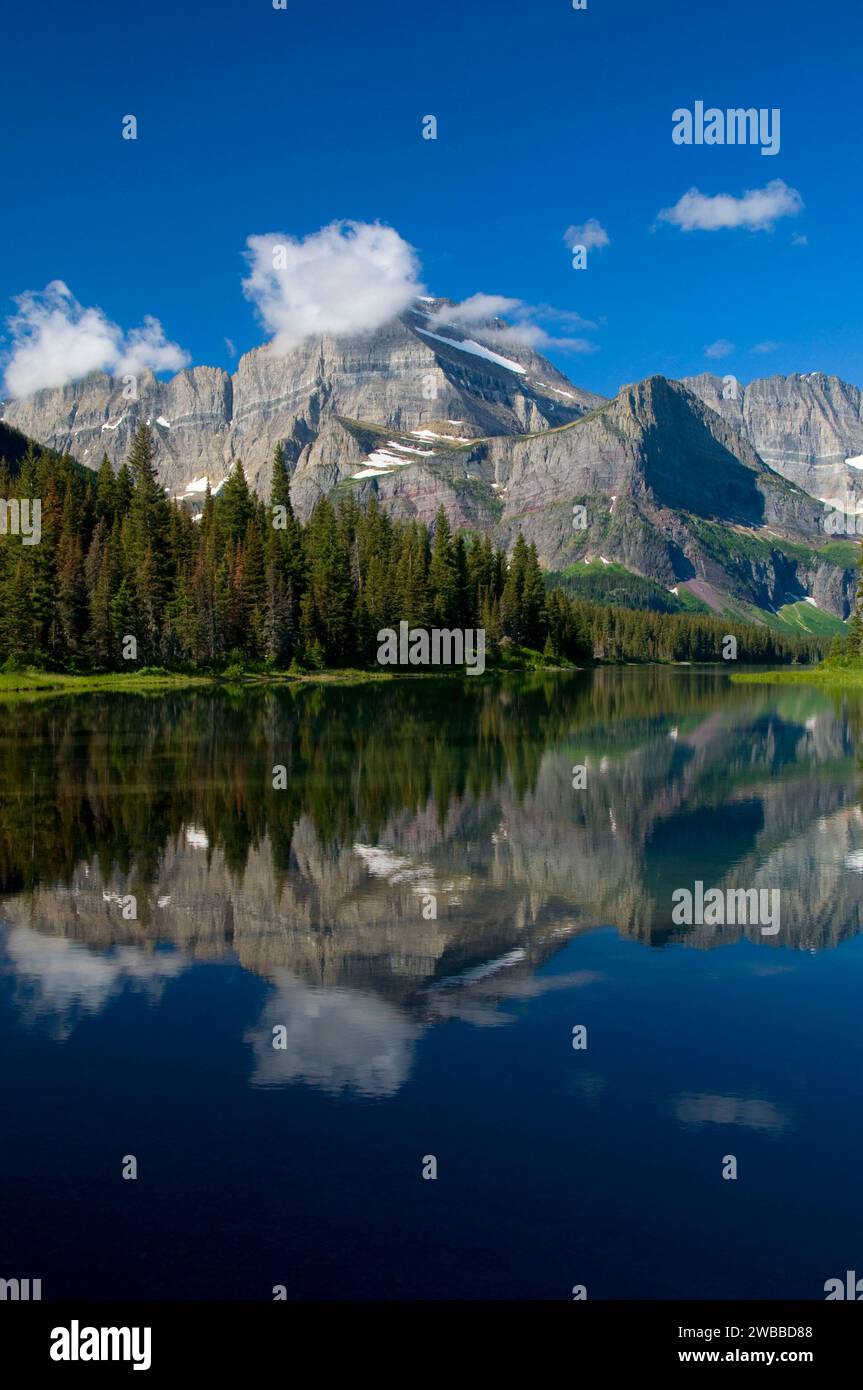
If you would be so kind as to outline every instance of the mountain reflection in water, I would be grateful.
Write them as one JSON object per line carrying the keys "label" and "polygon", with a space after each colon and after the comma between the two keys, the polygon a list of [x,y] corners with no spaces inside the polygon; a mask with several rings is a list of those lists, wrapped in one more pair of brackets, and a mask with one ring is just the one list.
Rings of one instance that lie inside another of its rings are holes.
{"label": "mountain reflection in water", "polygon": [[[408,1076],[419,1036],[445,1019],[494,1028],[511,1020],[500,1003],[593,982],[597,972],[537,973],[573,936],[605,925],[650,947],[678,941],[705,949],[759,933],[758,927],[672,927],[671,893],[698,878],[717,886],[782,887],[782,930],[775,945],[822,950],[860,932],[863,833],[854,756],[855,711],[804,688],[734,687],[721,673],[654,669],[539,675],[486,683],[415,681],[182,692],[154,697],[116,694],[6,705],[0,738],[0,914],[6,925],[5,954],[22,1018],[42,1022],[59,1038],[126,989],[155,1001],[191,962],[233,959],[271,985],[262,1014],[244,1040],[252,1055],[251,1083],[264,1088],[302,1080],[324,1089],[392,1095]],[[705,1124],[715,1097],[681,1099],[681,1119]],[[287,787],[274,790],[274,768],[287,769]],[[287,1028],[285,1047],[273,1049],[273,1028]],[[586,767],[586,787],[573,788],[576,766]]]}
{"label": "mountain reflection in water", "polygon": [[[860,1264],[862,1128],[859,1106],[863,829],[858,796],[858,707],[810,688],[731,685],[724,670],[635,668],[464,681],[407,680],[0,701],[0,1102],[7,1120],[0,1158],[0,1218],[6,1271],[43,1279],[43,1298],[270,1299],[277,1285],[292,1299],[568,1299],[577,1284],[592,1298],[822,1298],[826,1279]],[[770,937],[754,926],[674,926],[672,893],[699,882],[722,889],[782,889],[781,932]],[[123,1155],[137,1156],[138,1181],[121,1180]],[[727,1156],[739,1163],[738,1181],[722,1181]],[[437,1181],[422,1180],[426,1156],[437,1158]]]}

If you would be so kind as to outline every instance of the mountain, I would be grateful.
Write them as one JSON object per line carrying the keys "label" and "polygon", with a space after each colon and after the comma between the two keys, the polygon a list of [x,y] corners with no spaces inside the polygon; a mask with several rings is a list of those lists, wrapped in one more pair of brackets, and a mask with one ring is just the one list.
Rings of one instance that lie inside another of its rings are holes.
{"label": "mountain", "polygon": [[105,452],[116,467],[127,457],[136,426],[147,421],[156,437],[160,480],[175,496],[203,490],[206,476],[215,488],[241,458],[249,480],[266,493],[273,450],[280,442],[295,471],[294,486],[298,507],[307,514],[320,494],[363,464],[365,454],[338,422],[339,416],[406,431],[424,429],[470,437],[538,430],[576,418],[602,398],[573,386],[552,364],[522,345],[497,346],[497,337],[508,330],[502,320],[489,320],[480,340],[456,327],[439,331],[437,315],[451,302],[428,299],[375,332],[361,337],[314,339],[278,359],[261,347],[242,357],[233,376],[217,368],[194,367],[163,383],[147,371],[138,378],[138,400],[126,400],[122,382],[98,372],[64,388],[45,390],[5,405],[3,420],[40,442],[97,467]]}
{"label": "mountain", "polygon": [[[124,400],[122,386],[103,374],[6,404],[3,421],[41,442],[96,468],[104,452],[119,467],[141,421],[154,430],[160,479],[171,495],[199,503],[208,481],[215,492],[238,458],[258,492],[268,492],[271,454],[280,443],[291,465],[294,506],[307,517],[322,494],[378,496],[392,513],[431,522],[442,504],[455,526],[487,532],[509,547],[520,529],[536,543],[542,565],[574,583],[583,565],[613,567],[619,592],[621,568],[658,586],[670,608],[699,607],[819,629],[849,616],[854,600],[856,547],[826,533],[824,499],[857,473],[846,461],[863,452],[862,393],[835,378],[791,376],[737,386],[737,400],[724,399],[722,378],[703,376],[676,383],[657,376],[622,388],[612,402],[576,386],[497,317],[463,327],[451,300],[423,299],[394,321],[365,336],[313,339],[279,359],[262,347],[242,357],[234,375],[207,366],[186,370],[165,383],[146,373],[138,381],[138,400]],[[581,528],[573,507],[585,508]]]}
{"label": "mountain", "polygon": [[814,372],[803,375],[775,376],[754,381],[745,387],[740,383],[724,385],[724,379],[707,373],[683,380],[685,385],[745,436],[767,464],[820,500],[845,499],[848,492],[860,489],[863,480],[863,392],[836,377]]}
{"label": "mountain", "polygon": [[[70,944],[122,949],[130,975],[156,979],[160,967],[235,956],[244,968],[276,981],[284,970],[306,988],[378,1001],[417,1021],[457,1015],[460,1002],[479,1020],[498,998],[514,998],[574,934],[612,924],[625,938],[658,945],[673,939],[702,949],[760,935],[758,926],[670,928],[668,903],[687,870],[694,818],[700,828],[713,884],[782,885],[782,945],[800,950],[833,947],[863,931],[863,902],[845,866],[863,852],[853,732],[843,711],[826,709],[810,691],[786,690],[778,701],[753,687],[727,687],[722,697],[692,674],[654,671],[649,689],[618,671],[599,670],[589,688],[572,676],[565,701],[538,685],[490,698],[478,688],[461,703],[460,747],[484,769],[472,794],[439,764],[426,804],[415,805],[416,768],[409,751],[392,752],[377,689],[269,692],[253,707],[248,746],[295,728],[298,751],[290,816],[262,796],[254,757],[237,766],[230,799],[243,831],[227,834],[217,777],[189,778],[184,735],[197,728],[203,767],[219,769],[231,726],[211,693],[149,703],[140,716],[146,735],[137,782],[115,792],[123,808],[134,802],[146,813],[106,823],[100,814],[107,771],[128,736],[128,711],[114,702],[86,715],[65,701],[47,718],[36,857],[29,819],[9,826],[0,890],[0,914],[18,938],[13,954],[32,983],[21,999],[31,1004],[56,981],[58,958],[100,997],[104,980]],[[318,789],[329,784],[351,730],[362,771],[362,795],[345,799],[341,833],[335,834]],[[33,736],[34,707],[14,704],[4,712],[11,751],[4,777],[20,776]],[[439,727],[438,695],[426,688],[410,695],[418,747]],[[572,758],[596,770],[573,803]],[[75,738],[83,775],[66,778],[63,751]],[[439,915],[416,929],[424,893],[438,897]],[[268,1009],[262,1051],[272,1053],[272,1026],[281,1016]],[[125,920],[118,904],[129,893],[137,898],[137,917]],[[317,1035],[326,1054],[332,1013],[326,1008]],[[491,733],[504,752],[491,764],[482,748]],[[368,1033],[346,1029],[346,1057]],[[75,861],[60,831],[78,827]],[[833,852],[827,859],[811,847],[826,835]],[[54,998],[69,1007],[73,993],[63,989]],[[181,955],[156,951],[168,943]]]}
{"label": "mountain", "polygon": [[[395,512],[431,517],[442,500],[461,524],[490,530],[509,547],[520,530],[536,544],[543,567],[560,571],[585,562],[618,563],[678,594],[683,591],[714,610],[748,612],[749,605],[774,613],[787,604],[806,602],[840,618],[849,616],[855,588],[854,546],[832,541],[823,528],[824,507],[817,500],[767,466],[744,436],[681,384],[657,377],[623,388],[617,397],[567,424],[538,432],[489,438],[456,447],[380,477],[358,480],[362,494],[374,490]],[[586,528],[574,527],[573,507],[584,507]]]}
{"label": "mountain", "polygon": [[0,459],[4,460],[14,474],[27,452],[30,442],[27,436],[18,430],[0,421]]}

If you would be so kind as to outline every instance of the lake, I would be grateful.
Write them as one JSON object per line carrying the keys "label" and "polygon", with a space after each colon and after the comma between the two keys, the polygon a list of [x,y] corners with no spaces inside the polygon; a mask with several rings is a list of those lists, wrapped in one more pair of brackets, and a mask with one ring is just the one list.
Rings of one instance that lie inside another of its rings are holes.
{"label": "lake", "polygon": [[[218,1299],[333,1298],[571,1299],[578,1285],[593,1299],[823,1298],[825,1280],[863,1266],[861,1047],[863,832],[858,772],[859,707],[811,688],[731,685],[724,670],[629,668],[479,680],[407,680],[64,697],[0,703],[0,1008],[3,1134],[0,1156],[1,1277],[42,1278],[42,1298]],[[695,887],[781,892],[781,923],[773,934],[757,922],[674,922],[674,893]]]}

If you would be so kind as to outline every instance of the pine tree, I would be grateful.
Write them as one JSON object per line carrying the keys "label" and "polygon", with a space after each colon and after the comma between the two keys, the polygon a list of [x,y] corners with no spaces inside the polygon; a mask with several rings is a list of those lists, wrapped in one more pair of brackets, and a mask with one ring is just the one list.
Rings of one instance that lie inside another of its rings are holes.
{"label": "pine tree", "polygon": [[535,543],[532,542],[528,548],[525,561],[521,597],[521,610],[522,640],[532,648],[542,647],[543,640],[546,592]]}
{"label": "pine tree", "polygon": [[305,588],[305,559],[302,527],[295,516],[290,495],[290,481],[282,447],[278,445],[273,460],[270,504],[264,557],[266,592],[264,623],[264,646],[267,659],[279,666],[287,666],[293,658],[299,640],[300,604]]}
{"label": "pine tree", "polygon": [[171,574],[168,535],[170,520],[170,506],[157,479],[154,439],[149,428],[143,424],[136,431],[129,459],[129,471],[133,488],[126,521],[123,525],[125,579],[129,588],[137,597],[139,612],[137,625],[139,648],[143,660],[149,663],[159,659],[162,623],[166,606],[171,596]]}
{"label": "pine tree", "polygon": [[131,472],[128,464],[124,462],[116,475],[114,482],[114,492],[115,516],[119,516],[121,520],[127,514],[134,489]]}
{"label": "pine tree", "polygon": [[74,661],[80,656],[86,627],[87,590],[80,536],[82,529],[79,503],[70,480],[67,484],[62,513],[63,520],[57,555],[56,598],[56,614],[59,630],[59,637],[66,659]]}
{"label": "pine tree", "polygon": [[430,612],[428,573],[429,564],[427,531],[415,522],[403,529],[394,546],[391,565],[392,583],[396,621],[407,621],[409,625],[423,627],[428,624]]}
{"label": "pine tree", "polygon": [[216,514],[216,526],[217,544],[221,553],[229,542],[239,543],[243,540],[254,513],[254,504],[248,485],[242,463],[238,460],[220,492]]}
{"label": "pine tree", "polygon": [[523,595],[528,556],[527,545],[521,532],[519,532],[507,573],[500,604],[501,621],[504,635],[519,644],[525,641],[526,636],[523,608]]}
{"label": "pine tree", "polygon": [[863,658],[863,544],[859,548],[858,569],[858,580],[854,607],[850,618],[847,639],[847,651],[855,659]]}
{"label": "pine tree", "polygon": [[[269,509],[251,493],[239,463],[216,498],[207,487],[199,519],[180,503],[169,503],[157,481],[154,439],[145,426],[137,431],[128,463],[114,477],[104,457],[97,474],[31,447],[14,470],[0,462],[0,495],[41,499],[41,544],[25,547],[18,535],[0,541],[0,659],[99,670],[126,669],[123,647],[128,636],[137,639],[137,666],[159,660],[169,665],[220,671],[226,662],[288,665],[296,657],[315,667],[375,661],[377,632],[405,620],[411,626],[484,627],[488,660],[494,662],[504,639],[582,664],[592,659],[716,661],[725,632],[736,635],[740,659],[766,662],[811,659],[821,654],[822,641],[784,639],[763,626],[740,626],[712,618],[610,607],[571,598],[560,587],[547,591],[535,547],[518,534],[509,560],[484,537],[454,533],[443,509],[438,510],[433,533],[420,521],[393,521],[374,499],[362,509],[352,497],[335,508],[325,497],[304,527],[291,506],[289,473],[281,448],[275,452]],[[863,657],[863,581],[844,652]]]}
{"label": "pine tree", "polygon": [[[91,576],[88,580],[88,615],[89,619],[85,647],[88,664],[96,671],[108,671],[117,665],[112,636],[109,542],[103,529],[103,541],[91,544],[86,563]],[[98,525],[105,528],[104,517]]]}
{"label": "pine tree", "polygon": [[110,664],[113,669],[123,669],[125,664],[124,648],[127,637],[131,636],[137,638],[136,630],[137,624],[137,608],[136,597],[132,588],[124,578],[110,604]]}
{"label": "pine tree", "polygon": [[0,648],[5,659],[19,664],[38,662],[39,654],[31,645],[32,630],[29,619],[29,607],[30,599],[25,552],[22,546],[9,547],[9,537],[0,540],[0,545],[6,552],[6,571],[0,609]]}
{"label": "pine tree", "polygon": [[103,520],[110,528],[117,510],[117,496],[118,490],[112,467],[108,455],[104,453],[98,472],[95,505],[95,516],[97,521]]}
{"label": "pine tree", "polygon": [[344,535],[329,499],[324,496],[318,504],[307,529],[306,542],[309,586],[317,634],[327,662],[336,665],[347,664],[353,651],[350,627],[353,605],[349,555],[346,548]]}
{"label": "pine tree", "polygon": [[459,619],[459,580],[450,525],[444,508],[441,504],[436,517],[428,573],[429,601],[432,621],[436,625],[445,628],[456,625]]}

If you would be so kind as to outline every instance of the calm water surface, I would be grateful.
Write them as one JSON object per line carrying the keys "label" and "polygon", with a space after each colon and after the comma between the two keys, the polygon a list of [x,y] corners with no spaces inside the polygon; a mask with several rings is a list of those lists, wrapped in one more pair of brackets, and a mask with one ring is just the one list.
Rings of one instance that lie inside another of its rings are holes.
{"label": "calm water surface", "polygon": [[[857,706],[806,688],[733,687],[722,673],[631,669],[458,684],[419,680],[341,687],[95,696],[0,704],[0,1026],[3,1139],[0,1149],[0,1276],[42,1278],[44,1297],[269,1298],[278,1284],[293,1298],[564,1298],[580,1283],[592,1298],[823,1298],[824,1280],[863,1267],[862,818],[860,810]],[[766,939],[758,927],[673,926],[671,893],[698,879],[707,886],[781,888],[781,933]],[[122,1180],[125,1155],[137,1157],[137,1181]],[[572,1049],[572,1029],[587,1026],[587,1050]],[[737,1157],[738,1180],[722,1180],[725,1156]],[[437,1158],[437,1181],[421,1177],[428,1155]]]}

